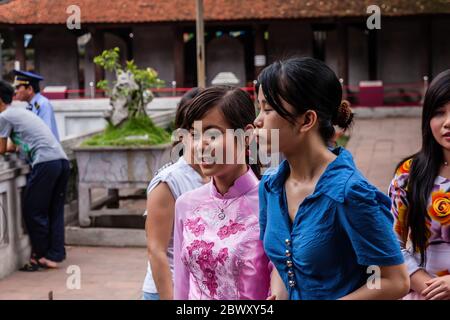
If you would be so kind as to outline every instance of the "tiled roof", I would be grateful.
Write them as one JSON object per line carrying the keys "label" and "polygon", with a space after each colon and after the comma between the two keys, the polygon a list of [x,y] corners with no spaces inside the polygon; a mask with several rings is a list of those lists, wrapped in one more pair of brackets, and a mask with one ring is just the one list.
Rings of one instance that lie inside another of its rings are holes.
{"label": "tiled roof", "polygon": [[[134,23],[184,21],[195,21],[195,0],[189,0],[0,0],[0,23],[13,24],[64,24],[70,14],[66,11],[70,5],[77,4],[81,10],[81,23]],[[450,13],[450,0],[392,0],[388,1],[378,0],[204,0],[205,12],[205,19],[218,21],[225,20],[293,19],[298,18],[331,17],[365,16],[368,5],[377,4],[381,7],[382,15],[391,16]]]}

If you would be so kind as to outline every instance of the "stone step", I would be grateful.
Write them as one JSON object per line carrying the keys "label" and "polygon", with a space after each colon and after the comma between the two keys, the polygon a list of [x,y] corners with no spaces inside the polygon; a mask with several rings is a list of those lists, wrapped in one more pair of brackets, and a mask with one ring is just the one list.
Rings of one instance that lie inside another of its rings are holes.
{"label": "stone step", "polygon": [[108,247],[146,247],[146,239],[145,230],[136,229],[114,228],[82,228],[78,226],[67,226],[65,229],[65,241],[66,245],[85,246]]}
{"label": "stone step", "polygon": [[137,216],[142,217],[145,211],[145,209],[138,209],[122,208],[118,208],[116,209],[106,209],[94,210],[90,211],[89,216],[92,217],[113,216]]}

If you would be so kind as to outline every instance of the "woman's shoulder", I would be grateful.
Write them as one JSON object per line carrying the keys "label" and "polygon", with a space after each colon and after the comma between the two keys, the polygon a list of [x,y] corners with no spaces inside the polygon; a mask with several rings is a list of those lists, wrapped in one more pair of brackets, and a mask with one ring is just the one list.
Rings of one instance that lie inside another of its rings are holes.
{"label": "woman's shoulder", "polygon": [[359,170],[355,170],[348,180],[345,189],[345,198],[347,201],[368,202],[381,199],[388,200],[388,197],[383,193],[375,186],[367,180]]}
{"label": "woman's shoulder", "polygon": [[203,200],[207,198],[210,192],[210,188],[209,183],[206,184],[201,186],[195,189],[185,192],[178,197],[176,201],[176,206],[182,206],[185,208],[196,207]]}
{"label": "woman's shoulder", "polygon": [[178,173],[185,173],[186,175],[186,170],[190,167],[188,163],[182,158],[181,158],[174,162],[173,161],[169,161],[168,163],[163,166],[156,172],[155,177],[159,176],[164,177],[168,176],[175,175]]}
{"label": "woman's shoulder", "polygon": [[156,172],[152,182],[158,182],[162,181],[164,182],[171,179],[176,179],[174,180],[183,179],[191,179],[192,174],[197,173],[184,161],[179,160],[176,162],[169,162],[163,166]]}
{"label": "woman's shoulder", "polygon": [[390,217],[391,199],[384,193],[380,191],[377,187],[372,184],[357,170],[355,170],[354,174],[351,176],[346,185],[344,199],[342,206],[343,210],[341,210],[347,217],[359,219],[371,219],[375,217],[381,218],[381,217],[386,216]]}
{"label": "woman's shoulder", "polygon": [[152,183],[157,181],[157,182],[166,180],[169,175],[175,170],[177,169],[176,165],[177,164],[170,161],[157,170],[151,182]]}
{"label": "woman's shoulder", "polygon": [[154,190],[160,183],[167,183],[171,173],[173,170],[173,163],[169,162],[159,169],[151,180],[147,188],[147,194]]}
{"label": "woman's shoulder", "polygon": [[409,158],[398,165],[393,178],[390,184],[389,189],[389,193],[391,193],[393,189],[399,190],[398,189],[398,188],[405,189],[406,191],[407,188],[410,176],[410,171],[413,160],[413,158]]}
{"label": "woman's shoulder", "polygon": [[413,159],[414,158],[409,158],[401,163],[397,168],[395,172],[395,177],[403,175],[405,175],[409,176],[410,171]]}

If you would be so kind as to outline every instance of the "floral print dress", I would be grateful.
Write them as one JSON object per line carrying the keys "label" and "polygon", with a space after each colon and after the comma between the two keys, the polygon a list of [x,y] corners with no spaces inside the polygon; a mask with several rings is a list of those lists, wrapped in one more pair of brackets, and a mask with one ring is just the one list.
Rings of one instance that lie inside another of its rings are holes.
{"label": "floral print dress", "polygon": [[184,194],[177,199],[175,209],[174,238],[174,298],[185,300],[238,300],[242,299],[257,300],[266,299],[269,293],[270,274],[269,261],[263,249],[262,243],[259,239],[260,231],[258,217],[259,212],[258,197],[258,187],[259,181],[250,168],[246,174],[238,178],[228,192],[223,196],[217,191],[213,181],[197,189]]}
{"label": "floral print dress", "polygon": [[[437,176],[429,200],[427,208],[427,213],[428,243],[426,253],[426,259],[427,263],[423,269],[433,277],[439,276],[450,275],[450,179],[439,176]],[[394,229],[400,241],[407,266],[410,275],[420,269],[420,255],[411,248],[408,235],[408,230],[405,229],[404,225],[409,204],[407,198],[409,172],[412,161],[410,158],[399,167],[389,188],[389,195],[392,201],[392,210],[395,220]],[[412,292],[407,298],[415,299],[420,297],[419,293]]]}

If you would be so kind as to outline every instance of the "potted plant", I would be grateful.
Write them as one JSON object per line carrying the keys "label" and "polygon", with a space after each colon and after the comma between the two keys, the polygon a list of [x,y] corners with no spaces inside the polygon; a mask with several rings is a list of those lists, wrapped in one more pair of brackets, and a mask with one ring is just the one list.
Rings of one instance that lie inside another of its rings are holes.
{"label": "potted plant", "polygon": [[96,86],[105,90],[110,99],[111,109],[104,114],[107,121],[106,129],[82,142],[80,146],[74,149],[79,175],[79,225],[85,227],[91,225],[91,218],[95,216],[112,214],[117,216],[118,212],[110,209],[92,210],[98,207],[103,207],[102,203],[93,203],[91,197],[91,189],[96,188],[109,189],[109,197],[105,197],[105,204],[111,201],[113,196],[118,203],[118,190],[125,188],[145,189],[156,170],[170,160],[171,136],[167,131],[154,125],[146,111],[146,107],[154,97],[150,89],[161,86],[165,83],[158,78],[157,72],[151,68],[139,69],[133,61],[127,61],[124,67],[119,63],[120,53],[118,47],[110,50],[106,50],[100,55],[94,58],[94,63],[116,75],[116,80],[112,83],[102,79]]}

